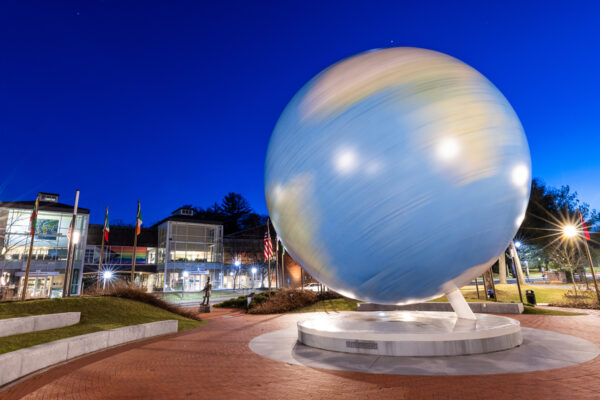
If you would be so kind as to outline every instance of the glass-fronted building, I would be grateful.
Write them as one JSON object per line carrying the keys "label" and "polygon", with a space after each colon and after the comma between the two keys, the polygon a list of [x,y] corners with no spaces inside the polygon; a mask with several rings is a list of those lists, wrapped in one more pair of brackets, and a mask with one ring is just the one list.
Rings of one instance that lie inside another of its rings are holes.
{"label": "glass-fronted building", "polygon": [[[57,297],[62,295],[68,250],[68,241],[69,227],[72,220],[73,206],[59,203],[57,194],[39,193],[40,200],[28,282],[24,286],[24,279],[31,237],[30,232],[30,221],[35,201],[0,202],[0,295],[4,298],[19,296],[24,287],[27,286],[27,297]],[[74,233],[76,240],[71,290],[71,294],[80,294],[83,266],[83,262],[90,210],[79,208]]]}
{"label": "glass-fronted building", "polygon": [[194,220],[193,215],[178,214],[165,219],[157,224],[158,231],[157,254],[157,281],[162,283],[163,291],[200,291],[206,283],[208,277],[210,277],[213,288],[223,288],[223,225],[217,222],[213,222]]}

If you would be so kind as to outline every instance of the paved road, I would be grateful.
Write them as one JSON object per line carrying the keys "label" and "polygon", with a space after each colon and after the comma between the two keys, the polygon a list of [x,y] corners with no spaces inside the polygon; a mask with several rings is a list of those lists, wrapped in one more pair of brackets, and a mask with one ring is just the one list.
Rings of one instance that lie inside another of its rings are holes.
{"label": "paved road", "polygon": [[[167,337],[137,343],[95,354],[37,375],[0,393],[2,399],[227,399],[325,399],[329,400],[340,399],[508,399],[512,400],[563,399],[598,399],[600,395],[600,358],[578,366],[540,372],[486,376],[422,376],[378,375],[353,372],[324,370],[283,363],[260,357],[249,349],[248,342],[254,337],[266,332],[292,326],[302,314],[254,316],[227,310],[219,310],[206,317],[211,320],[203,327]],[[587,316],[556,316],[522,315],[516,317],[525,326],[556,331],[581,337],[600,345],[600,316],[595,313]]]}

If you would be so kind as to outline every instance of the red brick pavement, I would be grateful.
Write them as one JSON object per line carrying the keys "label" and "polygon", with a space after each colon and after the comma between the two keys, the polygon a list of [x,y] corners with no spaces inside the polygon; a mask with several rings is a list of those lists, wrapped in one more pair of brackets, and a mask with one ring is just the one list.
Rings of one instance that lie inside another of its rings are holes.
{"label": "red brick pavement", "polygon": [[[582,365],[541,372],[484,376],[418,376],[378,375],[353,372],[322,370],[283,363],[263,358],[249,350],[248,343],[253,337],[266,332],[291,326],[301,314],[253,316],[242,314],[229,310],[220,310],[206,317],[211,321],[205,326],[178,334],[128,345],[95,354],[52,369],[15,385],[0,393],[2,399],[256,399],[493,399],[600,399],[600,357]],[[524,326],[555,331],[581,337],[600,345],[600,316],[553,316],[523,315],[517,317]]]}

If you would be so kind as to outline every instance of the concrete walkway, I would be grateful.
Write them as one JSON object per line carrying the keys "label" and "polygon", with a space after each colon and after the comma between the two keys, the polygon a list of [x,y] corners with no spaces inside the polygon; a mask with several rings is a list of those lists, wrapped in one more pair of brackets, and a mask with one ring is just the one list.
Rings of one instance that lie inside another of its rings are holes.
{"label": "concrete walkway", "polygon": [[[580,365],[552,370],[513,374],[466,376],[417,376],[369,374],[357,372],[327,370],[283,363],[262,357],[252,352],[248,346],[251,339],[264,333],[293,326],[303,314],[269,315],[260,316],[243,314],[237,311],[216,309],[214,313],[206,316],[210,323],[202,327],[165,338],[146,341],[95,354],[37,375],[0,393],[2,399],[243,399],[401,399],[550,399],[598,399],[600,391],[600,357]],[[594,314],[582,316],[559,316],[525,315],[509,316],[521,320],[522,326],[553,331],[580,337],[600,346],[600,316]]]}

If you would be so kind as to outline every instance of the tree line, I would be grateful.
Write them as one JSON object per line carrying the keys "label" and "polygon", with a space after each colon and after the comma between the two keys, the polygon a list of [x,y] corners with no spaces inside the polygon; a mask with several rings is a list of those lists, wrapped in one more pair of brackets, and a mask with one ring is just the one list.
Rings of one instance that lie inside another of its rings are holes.
{"label": "tree line", "polygon": [[589,204],[580,200],[577,192],[572,190],[567,184],[558,188],[548,186],[541,180],[537,178],[532,181],[530,198],[525,217],[515,238],[523,244],[519,252],[524,259],[529,260],[530,266],[537,267],[543,266],[561,270],[580,270],[583,274],[583,267],[587,265],[578,240],[566,241],[563,235],[563,228],[567,225],[573,225],[577,227],[580,235],[583,234],[583,221],[587,227],[590,237],[589,243],[593,258],[597,259],[600,254],[600,232],[598,232],[598,226],[600,222],[600,215],[596,209],[592,209]]}
{"label": "tree line", "polygon": [[231,192],[224,196],[221,202],[215,202],[211,205],[205,208],[191,205],[191,204],[181,206],[185,208],[193,209],[195,213],[192,218],[203,220],[215,221],[223,223],[225,235],[266,225],[267,220],[267,216],[256,213],[253,209],[248,201],[239,193]]}

